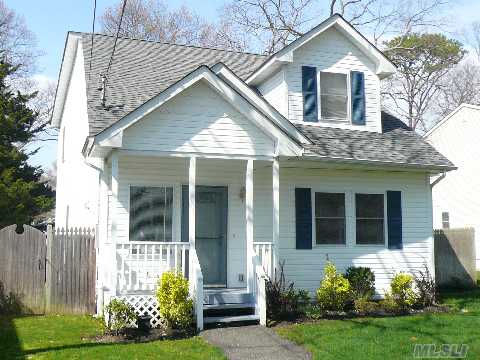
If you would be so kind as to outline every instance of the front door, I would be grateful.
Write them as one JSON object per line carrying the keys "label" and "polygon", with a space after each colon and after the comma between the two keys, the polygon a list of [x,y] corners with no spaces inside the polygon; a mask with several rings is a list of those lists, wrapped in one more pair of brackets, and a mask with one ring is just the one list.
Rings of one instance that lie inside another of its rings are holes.
{"label": "front door", "polygon": [[[198,257],[203,275],[204,285],[208,287],[226,287],[227,261],[227,220],[228,198],[228,188],[220,186],[196,186],[196,237],[195,244]],[[183,214],[188,215],[188,201],[183,202],[184,209]],[[188,186],[184,186],[184,197],[188,196]],[[188,229],[188,221],[185,228]]]}

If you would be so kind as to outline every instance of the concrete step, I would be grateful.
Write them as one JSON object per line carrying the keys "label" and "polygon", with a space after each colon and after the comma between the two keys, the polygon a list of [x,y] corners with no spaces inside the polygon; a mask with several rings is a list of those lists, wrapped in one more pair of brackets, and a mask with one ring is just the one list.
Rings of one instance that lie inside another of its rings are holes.
{"label": "concrete step", "polygon": [[225,316],[209,317],[205,317],[204,319],[204,323],[207,324],[221,324],[219,323],[225,324],[237,322],[248,322],[259,321],[259,316],[257,315],[243,315],[241,316]]}

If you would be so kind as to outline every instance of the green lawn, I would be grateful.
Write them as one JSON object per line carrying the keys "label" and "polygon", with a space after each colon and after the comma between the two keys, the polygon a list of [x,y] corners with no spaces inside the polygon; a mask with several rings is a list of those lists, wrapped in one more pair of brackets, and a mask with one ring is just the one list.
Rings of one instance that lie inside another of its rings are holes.
{"label": "green lawn", "polygon": [[469,348],[466,358],[473,359],[480,358],[480,289],[475,291],[451,293],[443,297],[443,302],[452,306],[456,311],[446,314],[431,314],[390,318],[369,318],[346,320],[323,320],[316,323],[292,325],[275,329],[279,334],[307,348],[313,354],[315,359],[334,359],[353,358],[357,360],[366,359],[398,359],[413,358],[414,344],[467,344]]}
{"label": "green lawn", "polygon": [[88,316],[25,316],[27,317],[11,318],[0,317],[0,359],[42,359],[46,358],[61,359],[192,359],[224,359],[223,352],[207,344],[199,337],[184,340],[166,341],[157,341],[148,343],[128,344],[99,344],[92,341],[89,337],[100,333],[100,323]]}

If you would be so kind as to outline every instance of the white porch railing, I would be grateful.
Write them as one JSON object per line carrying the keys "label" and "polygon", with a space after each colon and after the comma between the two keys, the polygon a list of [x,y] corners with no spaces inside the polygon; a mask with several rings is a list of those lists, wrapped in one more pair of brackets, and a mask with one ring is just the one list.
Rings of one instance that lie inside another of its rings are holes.
{"label": "white porch railing", "polygon": [[123,244],[116,244],[117,273],[117,290],[121,293],[133,291],[154,291],[158,278],[166,271],[176,269],[186,276],[187,274],[187,252],[189,249],[189,243],[181,242],[131,242]]}
{"label": "white porch railing", "polygon": [[259,316],[259,320],[261,325],[266,325],[266,285],[267,275],[262,264],[258,255],[253,257],[254,279],[254,289],[255,309],[255,314]]}
{"label": "white porch railing", "polygon": [[203,330],[203,304],[204,300],[203,293],[203,276],[201,268],[196,251],[193,247],[190,251],[190,259],[189,268],[191,269],[189,272],[189,281],[190,295],[194,302],[194,315],[196,319],[196,325],[198,330]]}
{"label": "white porch railing", "polygon": [[269,242],[254,242],[254,250],[255,254],[259,257],[259,261],[262,266],[266,275],[271,278],[273,273],[273,264],[272,260],[273,256],[273,244]]}

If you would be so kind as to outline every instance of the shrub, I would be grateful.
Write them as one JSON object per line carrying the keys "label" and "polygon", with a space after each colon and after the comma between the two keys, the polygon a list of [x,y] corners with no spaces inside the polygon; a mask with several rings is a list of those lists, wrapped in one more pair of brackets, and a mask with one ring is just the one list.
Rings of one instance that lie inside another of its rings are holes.
{"label": "shrub", "polygon": [[310,319],[315,320],[317,320],[323,317],[324,313],[324,310],[321,309],[320,306],[316,305],[310,305],[305,308],[305,316]]}
{"label": "shrub", "polygon": [[272,320],[292,319],[304,312],[305,308],[310,301],[310,297],[307,291],[303,290],[295,290],[293,282],[287,282],[284,273],[284,262],[279,263],[279,273],[276,272],[273,279],[267,279],[266,284],[267,317]]}
{"label": "shrub", "polygon": [[352,266],[346,269],[345,277],[349,282],[351,287],[353,299],[362,299],[366,298],[368,299],[373,297],[375,292],[375,276],[371,269],[367,267],[358,267]]}
{"label": "shrub", "polygon": [[424,263],[424,270],[418,271],[415,277],[415,285],[417,292],[417,306],[424,307],[431,306],[436,304],[438,295],[436,285],[434,280],[431,275],[427,265]]}
{"label": "shrub", "polygon": [[333,263],[328,262],[324,270],[324,278],[321,283],[320,287],[317,291],[317,298],[318,304],[323,310],[342,311],[350,295],[351,288],[349,282],[342,274],[338,273]]}
{"label": "shrub", "polygon": [[387,297],[391,296],[393,302],[397,305],[399,309],[404,310],[409,308],[414,305],[416,301],[416,297],[415,293],[413,289],[413,283],[414,279],[412,275],[403,273],[399,273],[394,276],[391,282],[391,294],[386,294],[386,298]]}
{"label": "shrub", "polygon": [[19,297],[15,294],[11,292],[5,295],[5,290],[4,286],[2,282],[0,282],[0,314],[19,314],[27,312],[21,302]]}
{"label": "shrub", "polygon": [[132,322],[136,320],[137,316],[132,306],[123,300],[116,299],[112,299],[109,304],[105,308],[107,315],[107,320],[106,327],[108,331],[118,335],[120,331],[130,326]]}
{"label": "shrub", "polygon": [[359,298],[355,300],[354,301],[354,307],[357,312],[361,314],[370,314],[375,312],[379,310],[379,305],[376,301],[371,301],[370,298],[362,297],[364,298]]}
{"label": "shrub", "polygon": [[156,294],[158,302],[160,315],[166,322],[168,327],[182,329],[191,326],[193,319],[193,300],[189,298],[189,287],[188,280],[183,277],[181,273],[177,273],[169,271],[162,274]]}
{"label": "shrub", "polygon": [[398,305],[394,300],[391,294],[390,293],[386,293],[384,299],[379,302],[379,308],[380,308],[389,313],[397,313],[401,312],[401,310]]}

